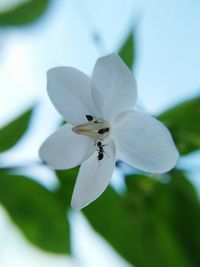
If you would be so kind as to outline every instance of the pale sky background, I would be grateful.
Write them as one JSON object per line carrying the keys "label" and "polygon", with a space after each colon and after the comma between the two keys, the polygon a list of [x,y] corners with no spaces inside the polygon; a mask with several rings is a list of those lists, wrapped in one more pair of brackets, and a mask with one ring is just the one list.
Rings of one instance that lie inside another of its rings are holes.
{"label": "pale sky background", "polygon": [[[200,93],[200,1],[196,0],[116,0],[56,0],[51,3],[45,16],[38,22],[30,26],[18,28],[0,29],[0,125],[13,118],[34,102],[38,105],[30,130],[22,142],[11,151],[3,154],[1,160],[5,164],[21,164],[38,159],[38,149],[43,140],[55,129],[56,124],[60,118],[47,96],[46,91],[46,72],[49,68],[62,65],[73,66],[90,75],[97,57],[117,50],[131,29],[135,29],[136,41],[136,57],[135,72],[138,85],[139,106],[153,115],[176,103]],[[75,266],[124,267],[129,266],[119,258],[105,242],[91,231],[87,223],[78,214],[72,215],[74,239],[73,246],[77,261],[72,261],[65,257],[50,256],[29,245],[18,231],[7,218],[6,213],[2,210],[0,214],[0,263],[1,267]],[[51,186],[56,181],[48,170],[31,168],[27,173],[34,173],[34,178],[38,179],[47,186]],[[91,35],[96,32],[101,36],[105,47],[104,52],[99,50],[93,40]],[[11,0],[0,0],[0,5],[9,4]],[[84,241],[87,237],[88,243],[86,247]],[[78,233],[75,229],[80,229]],[[99,266],[96,262],[97,257]]]}

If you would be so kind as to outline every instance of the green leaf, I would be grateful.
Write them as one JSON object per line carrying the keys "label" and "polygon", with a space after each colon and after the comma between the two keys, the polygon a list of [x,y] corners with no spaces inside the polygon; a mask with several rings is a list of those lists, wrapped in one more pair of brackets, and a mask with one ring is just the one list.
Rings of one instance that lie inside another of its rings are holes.
{"label": "green leaf", "polygon": [[181,154],[187,154],[196,150],[200,149],[200,125],[199,121],[200,115],[200,97],[198,97],[182,103],[174,107],[159,115],[158,118],[160,120],[168,127],[172,134],[174,138],[176,144]]}
{"label": "green leaf", "polygon": [[120,49],[118,53],[119,55],[122,59],[127,65],[130,69],[132,69],[134,64],[135,58],[135,45],[134,34],[132,31],[128,36],[124,43]]}
{"label": "green leaf", "polygon": [[18,26],[34,22],[37,19],[44,13],[48,5],[49,1],[47,0],[30,0],[25,2],[13,7],[13,8],[8,10],[1,13],[0,14],[0,26]]}
{"label": "green leaf", "polygon": [[[151,178],[140,175],[126,177],[128,190],[124,196],[119,196],[109,187],[100,198],[83,210],[84,213],[93,227],[98,232],[127,260],[132,264],[138,267],[169,267],[173,266],[180,267],[197,267],[198,257],[197,251],[199,248],[199,241],[193,241],[198,236],[199,232],[197,228],[197,222],[199,224],[199,204],[197,200],[196,194],[191,185],[188,181],[182,184],[177,182],[174,190],[173,179],[166,183],[162,183]],[[191,193],[184,199],[183,203],[177,199],[177,192],[184,194],[187,190]],[[197,236],[194,235],[188,239],[188,235],[194,230],[188,232],[189,226],[194,227]],[[188,234],[185,234],[177,228],[180,223],[184,224],[185,220],[188,225],[181,228]],[[189,239],[190,249],[188,249],[186,245]],[[188,215],[193,212],[191,219]],[[180,211],[186,209],[184,214]],[[191,211],[195,205],[195,210]]]}
{"label": "green leaf", "polygon": [[[200,205],[197,194],[193,186],[186,178],[183,173],[174,171],[171,175],[170,181],[166,182],[164,177],[163,183],[155,180],[149,186],[149,178],[140,176],[138,182],[134,180],[131,176],[127,178],[128,189],[132,192],[132,196],[137,195],[138,189],[141,188],[141,195],[145,196],[146,204],[146,209],[143,213],[149,215],[150,210],[155,229],[157,232],[158,243],[163,245],[159,254],[167,252],[168,256],[168,260],[170,266],[178,266],[182,264],[180,260],[181,258],[185,261],[185,266],[197,266],[200,261],[199,249],[200,245],[200,239],[199,241],[200,231],[199,227],[200,221]],[[172,264],[174,259],[174,265]]]}
{"label": "green leaf", "polygon": [[70,209],[71,207],[71,199],[75,183],[76,179],[78,175],[79,168],[77,167],[72,169],[66,170],[62,170],[56,171],[56,175],[58,178],[60,182],[60,187],[58,187],[58,189],[56,193],[58,197],[59,197],[65,208]]}
{"label": "green leaf", "polygon": [[69,224],[66,218],[66,210],[64,209],[55,195],[36,182],[28,178],[23,176],[9,175],[4,173],[0,173],[0,202],[6,209],[8,213],[14,222],[22,231],[28,240],[37,246],[44,250],[51,252],[64,254],[70,252],[69,235]]}
{"label": "green leaf", "polygon": [[23,135],[26,131],[28,128],[31,117],[33,110],[32,108],[28,110],[20,116],[2,128],[0,128],[0,152],[3,152],[9,149],[15,145]]}
{"label": "green leaf", "polygon": [[[172,175],[172,179],[170,184],[168,184],[168,190],[173,193],[172,203],[176,203],[176,208],[174,205],[174,215],[172,218],[171,224],[172,224],[178,237],[182,244],[185,250],[185,254],[187,254],[193,262],[194,266],[199,266],[200,260],[199,247],[200,249],[200,207],[199,198],[193,186],[180,171],[173,171]],[[168,213],[164,215],[168,218]]]}

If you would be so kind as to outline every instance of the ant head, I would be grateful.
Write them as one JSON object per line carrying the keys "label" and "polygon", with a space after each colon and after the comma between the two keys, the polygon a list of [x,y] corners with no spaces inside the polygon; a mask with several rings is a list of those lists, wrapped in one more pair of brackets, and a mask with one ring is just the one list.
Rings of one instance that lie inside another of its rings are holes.
{"label": "ant head", "polygon": [[100,141],[98,141],[97,144],[98,147],[102,146],[102,142]]}

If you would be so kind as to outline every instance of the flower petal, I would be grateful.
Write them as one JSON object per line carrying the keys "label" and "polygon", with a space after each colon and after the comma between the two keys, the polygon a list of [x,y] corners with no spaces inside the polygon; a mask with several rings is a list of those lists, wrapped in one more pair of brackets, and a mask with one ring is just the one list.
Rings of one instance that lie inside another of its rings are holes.
{"label": "flower petal", "polygon": [[98,59],[94,68],[92,78],[92,95],[96,106],[99,111],[102,115],[104,119],[111,121],[118,115],[123,112],[129,110],[133,110],[137,97],[136,81],[133,75],[125,64],[118,55],[114,54],[109,55]]}
{"label": "flower petal", "polygon": [[71,67],[58,67],[52,69],[47,72],[47,81],[48,79],[47,87],[48,93],[51,100],[55,107],[62,116],[69,122],[74,125],[82,124],[86,119],[85,115],[95,115],[95,109],[91,94],[91,80],[87,75],[80,71]]}
{"label": "flower petal", "polygon": [[113,138],[115,142],[118,155],[120,159],[136,168],[146,171],[156,173],[161,173],[166,172],[173,168],[177,161],[179,154],[176,148],[172,139],[171,135],[166,127],[154,118],[145,114],[135,111],[130,111],[119,115],[112,129]]}
{"label": "flower petal", "polygon": [[95,153],[82,164],[79,171],[74,190],[71,204],[73,208],[78,210],[84,207],[96,199],[101,194],[102,194],[111,179],[115,164],[115,147],[114,142],[110,139],[109,143],[104,148],[105,152],[102,160],[98,161],[97,156],[99,152]]}
{"label": "flower petal", "polygon": [[68,124],[65,124],[48,138],[44,142],[40,148],[39,154],[41,159],[50,166],[56,169],[65,169],[72,168],[79,165],[91,155],[95,150],[94,141],[90,138],[86,136],[76,134],[72,130],[72,125]]}

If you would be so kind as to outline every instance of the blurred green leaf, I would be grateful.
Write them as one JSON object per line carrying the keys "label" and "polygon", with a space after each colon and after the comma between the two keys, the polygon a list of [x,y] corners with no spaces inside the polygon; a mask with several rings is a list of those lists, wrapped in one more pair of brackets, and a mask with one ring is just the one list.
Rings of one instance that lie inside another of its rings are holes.
{"label": "blurred green leaf", "polygon": [[0,128],[0,152],[3,152],[9,149],[16,144],[26,131],[28,128],[33,109],[32,108],[28,110],[20,116],[2,128]]}
{"label": "blurred green leaf", "polygon": [[181,154],[187,154],[196,150],[200,148],[200,122],[199,124],[200,116],[200,96],[191,100],[182,103],[174,107],[159,115],[158,118],[160,120],[169,128],[174,138],[176,144]]}
{"label": "blurred green leaf", "polygon": [[128,36],[124,43],[120,49],[118,53],[119,55],[122,59],[127,65],[130,69],[132,69],[134,64],[135,58],[135,45],[134,34],[132,31]]}
{"label": "blurred green leaf", "polygon": [[[176,206],[173,206],[174,210],[173,209],[174,215],[172,218],[171,223],[172,224],[178,237],[185,250],[185,254],[187,254],[192,262],[193,262],[193,266],[199,266],[200,260],[200,255],[199,251],[200,245],[200,207],[199,198],[192,184],[186,178],[181,172],[177,171],[172,171],[172,178],[171,183],[168,184],[168,191],[172,193],[172,204],[176,203]],[[166,213],[165,213],[166,218],[170,216]]]}
{"label": "blurred green leaf", "polygon": [[[167,252],[169,261],[171,257],[171,265],[168,266],[181,266],[180,262],[175,264],[175,260],[177,260],[177,251],[180,258],[184,259],[185,265],[183,266],[199,266],[200,258],[199,252],[200,242],[200,231],[199,227],[200,221],[200,203],[196,192],[192,184],[186,178],[182,172],[175,171],[171,174],[171,178],[167,177],[161,182],[154,180],[152,185],[148,185],[149,178],[140,176],[139,180],[135,182],[133,177],[128,177],[127,182],[128,187],[132,192],[132,196],[137,195],[138,189],[141,188],[141,193],[146,201],[146,211],[144,211],[148,217],[149,210],[152,214],[152,217],[157,234],[157,244],[162,244],[161,254]],[[166,179],[169,179],[168,183]],[[139,200],[140,204],[141,200]]]}
{"label": "blurred green leaf", "polygon": [[26,24],[31,23],[40,17],[45,11],[48,5],[49,1],[47,0],[29,0],[13,7],[13,8],[6,11],[0,13],[0,26],[18,26]]}
{"label": "blurred green leaf", "polygon": [[65,207],[66,209],[71,208],[71,199],[75,183],[76,179],[78,175],[79,168],[78,167],[67,170],[60,170],[56,171],[56,175],[58,178],[60,182],[60,187],[58,187],[58,189],[56,193]]}
{"label": "blurred green leaf", "polygon": [[64,254],[70,252],[69,235],[69,224],[66,218],[66,210],[63,208],[55,195],[36,182],[26,177],[22,176],[10,175],[1,172],[0,177],[0,202],[6,209],[14,222],[22,231],[26,238],[34,244],[47,251],[51,252]]}
{"label": "blurred green leaf", "polygon": [[[126,177],[128,190],[124,196],[119,196],[109,187],[100,198],[83,210],[84,213],[93,227],[98,232],[126,259],[131,263],[138,267],[197,267],[198,257],[197,251],[199,247],[197,223],[199,226],[199,204],[196,194],[191,185],[184,177],[176,180],[178,181],[171,180],[167,183],[162,183],[151,178],[140,175]],[[183,199],[177,199],[181,193],[183,197],[185,190],[189,192],[182,203]],[[182,230],[187,232],[184,233],[178,228],[181,221],[183,225],[187,221],[187,226],[182,226]],[[188,237],[192,232],[197,233],[189,238]],[[195,230],[189,231],[190,227],[194,227]],[[186,181],[179,183],[182,179]],[[185,208],[185,213],[180,212],[180,210],[184,211]],[[190,217],[190,213],[194,214]],[[193,207],[196,207],[192,212]],[[189,249],[186,244],[191,248]]]}

